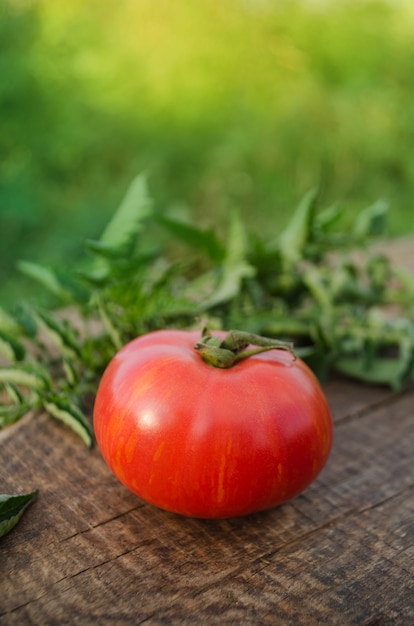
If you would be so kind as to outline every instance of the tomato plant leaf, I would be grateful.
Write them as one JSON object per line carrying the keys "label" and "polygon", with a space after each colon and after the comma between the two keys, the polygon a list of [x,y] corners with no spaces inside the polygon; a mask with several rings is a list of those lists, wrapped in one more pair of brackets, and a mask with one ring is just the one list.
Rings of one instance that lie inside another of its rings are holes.
{"label": "tomato plant leaf", "polygon": [[19,404],[24,402],[24,396],[20,391],[14,384],[10,383],[4,383],[4,388],[11,402],[16,403],[14,404]]}
{"label": "tomato plant leaf", "polygon": [[68,299],[77,304],[86,304],[91,296],[90,288],[86,285],[84,280],[82,280],[80,273],[72,272],[70,270],[57,268],[54,271],[56,278],[67,295]]}
{"label": "tomato plant leaf", "polygon": [[225,254],[225,250],[223,246],[216,236],[215,232],[211,229],[202,229],[188,223],[166,216],[158,216],[158,221],[175,236],[187,243],[200,249],[204,250],[213,261],[219,262],[223,260]]}
{"label": "tomato plant leaf", "polygon": [[237,296],[240,290],[243,279],[254,277],[255,269],[248,261],[248,237],[243,223],[238,213],[234,212],[231,219],[230,228],[226,249],[225,256],[221,265],[218,283],[215,290],[214,294],[207,299],[202,306],[202,310],[206,310],[228,301]]}
{"label": "tomato plant leaf", "polygon": [[27,508],[37,497],[39,492],[36,490],[30,493],[22,495],[16,495],[0,494],[0,537],[5,536],[19,521]]}
{"label": "tomato plant leaf", "polygon": [[66,357],[79,358],[80,354],[80,349],[75,336],[73,328],[61,321],[56,317],[43,310],[37,309],[34,313],[39,325],[44,329],[53,343],[60,348],[62,355],[65,355]]}
{"label": "tomato plant leaf", "polygon": [[19,327],[20,332],[16,334],[26,336],[31,340],[34,339],[37,333],[37,325],[34,314],[32,309],[26,302],[22,301],[17,304],[14,309],[14,317]]}
{"label": "tomato plant leaf", "polygon": [[104,259],[111,260],[123,258],[124,254],[124,250],[120,247],[114,247],[113,245],[109,245],[104,242],[97,240],[87,239],[85,242],[85,246],[87,250],[95,254],[104,258]]}
{"label": "tomato plant leaf", "polygon": [[81,410],[68,399],[51,395],[48,399],[43,402],[43,406],[48,413],[54,417],[62,421],[81,437],[84,442],[88,447],[92,447],[93,443],[93,429],[90,423]]}
{"label": "tomato plant leaf", "polygon": [[14,317],[13,317],[6,311],[0,306],[0,332],[4,333],[12,337],[16,337],[20,336],[22,330],[20,325]]}
{"label": "tomato plant leaf", "polygon": [[121,263],[125,270],[125,262],[132,262],[137,237],[150,217],[154,217],[153,203],[148,193],[147,176],[141,173],[132,182],[118,208],[104,230],[99,240],[88,240],[86,248],[96,256],[91,268],[80,273],[88,283],[98,286],[104,286],[116,269],[116,264]]}
{"label": "tomato plant leaf", "polygon": [[74,387],[77,382],[79,381],[79,377],[78,372],[73,365],[72,361],[68,358],[64,358],[62,361],[62,365],[65,376],[68,383],[70,387]]}
{"label": "tomato plant leaf", "polygon": [[[11,423],[26,412],[44,407],[53,415],[70,425],[90,446],[93,431],[79,407],[89,406],[103,371],[114,352],[131,339],[150,330],[193,327],[197,315],[207,315],[215,328],[230,327],[295,343],[295,348],[321,377],[326,377],[332,367],[361,380],[398,387],[414,377],[413,279],[408,273],[395,268],[383,255],[375,255],[370,251],[354,256],[353,251],[383,230],[387,207],[381,200],[364,210],[353,225],[340,228],[345,209],[340,204],[317,212],[317,190],[312,190],[302,198],[282,233],[270,243],[262,234],[250,234],[237,211],[231,214],[226,238],[217,229],[202,228],[154,210],[148,191],[145,173],[134,180],[99,240],[86,241],[86,251],[94,255],[77,266],[61,271],[22,260],[20,269],[71,308],[69,315],[82,324],[82,333],[53,310],[35,309],[24,302],[18,304],[11,315],[0,307],[0,351],[11,364],[0,368],[1,413],[0,426]],[[161,229],[189,247],[180,258],[182,247],[151,237]],[[391,303],[400,307],[396,315],[377,315]]]}
{"label": "tomato plant leaf", "polygon": [[25,349],[21,343],[16,339],[9,335],[1,331],[0,332],[0,353],[4,355],[8,360],[12,362],[16,361],[20,361],[24,359],[26,353]]}
{"label": "tomato plant leaf", "polygon": [[385,384],[390,385],[396,390],[401,389],[402,381],[399,375],[399,362],[398,358],[393,359],[389,358],[380,358],[373,360],[367,365],[366,355],[354,355],[352,356],[338,358],[335,362],[335,368],[338,372],[359,380],[372,384]]}
{"label": "tomato plant leaf", "polygon": [[46,370],[40,366],[36,366],[29,364],[17,364],[9,367],[6,366],[0,367],[0,383],[9,383],[29,388],[35,390],[43,390],[49,388],[51,384],[50,378]]}
{"label": "tomato plant leaf", "polygon": [[113,344],[116,350],[119,350],[122,346],[122,339],[120,333],[115,325],[112,320],[104,304],[98,294],[95,294],[94,301],[105,329]]}
{"label": "tomato plant leaf", "polygon": [[139,174],[132,182],[124,198],[115,214],[106,227],[100,238],[100,244],[105,247],[115,250],[125,250],[131,247],[136,236],[142,229],[145,221],[153,214],[153,203],[148,193],[147,178],[146,174]]}
{"label": "tomato plant leaf", "polygon": [[358,241],[362,241],[370,237],[378,235],[383,233],[385,229],[388,207],[387,203],[382,200],[379,200],[360,212],[353,226],[353,232],[354,240]]}
{"label": "tomato plant leaf", "polygon": [[336,227],[344,215],[345,209],[344,205],[337,203],[315,215],[314,220],[314,228],[316,232],[323,233],[328,233],[332,231],[334,227]]}
{"label": "tomato plant leaf", "polygon": [[313,189],[305,195],[295,211],[287,226],[280,235],[278,239],[278,247],[285,265],[290,266],[295,263],[303,257],[305,248],[311,237],[313,219],[315,214],[317,203],[318,193],[317,189]]}
{"label": "tomato plant leaf", "polygon": [[19,261],[17,264],[18,269],[27,276],[37,281],[51,293],[63,302],[70,302],[72,299],[71,293],[62,285],[56,273],[53,269],[36,263],[25,261]]}
{"label": "tomato plant leaf", "polygon": [[30,409],[30,405],[23,402],[19,404],[0,405],[0,427],[2,428],[11,424],[17,421],[26,414],[27,414]]}

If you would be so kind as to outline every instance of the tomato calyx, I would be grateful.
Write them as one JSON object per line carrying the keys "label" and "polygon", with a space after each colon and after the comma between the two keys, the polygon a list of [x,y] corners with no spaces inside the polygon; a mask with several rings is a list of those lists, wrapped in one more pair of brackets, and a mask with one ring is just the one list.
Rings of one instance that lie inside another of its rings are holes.
{"label": "tomato calyx", "polygon": [[[202,332],[201,340],[194,347],[198,352],[203,360],[210,365],[222,369],[227,369],[234,366],[241,361],[251,356],[275,349],[281,349],[289,352],[295,361],[296,357],[294,352],[293,343],[265,337],[243,331],[230,330],[223,341],[219,336],[213,336],[206,327]],[[247,349],[251,345],[256,347]]]}

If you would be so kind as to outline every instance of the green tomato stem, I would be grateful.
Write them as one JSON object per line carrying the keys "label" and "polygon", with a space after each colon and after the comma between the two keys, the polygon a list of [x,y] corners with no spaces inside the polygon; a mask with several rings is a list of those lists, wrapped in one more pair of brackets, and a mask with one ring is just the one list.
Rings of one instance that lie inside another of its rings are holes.
{"label": "green tomato stem", "polygon": [[[242,331],[230,330],[223,342],[219,337],[211,335],[210,331],[203,329],[201,341],[197,343],[194,347],[199,353],[202,359],[209,364],[217,368],[226,369],[232,367],[241,361],[251,356],[271,350],[278,349],[286,350],[296,359],[293,348],[293,343],[265,337]],[[251,344],[254,348],[247,349]]]}

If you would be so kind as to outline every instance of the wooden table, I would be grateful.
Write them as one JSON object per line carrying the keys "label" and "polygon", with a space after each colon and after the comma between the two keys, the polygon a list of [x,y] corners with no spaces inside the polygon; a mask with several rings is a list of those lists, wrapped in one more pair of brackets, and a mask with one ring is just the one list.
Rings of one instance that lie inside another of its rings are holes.
{"label": "wooden table", "polygon": [[328,465],[313,485],[293,501],[268,512],[245,518],[221,521],[192,520],[165,513],[141,502],[116,481],[104,464],[97,450],[87,451],[73,433],[45,415],[27,417],[18,427],[2,435],[0,443],[1,489],[4,493],[40,488],[40,496],[11,533],[0,541],[0,625],[52,624],[252,624],[414,624],[414,389],[398,394],[344,381],[331,381],[325,388],[336,422],[334,447]]}
{"label": "wooden table", "polygon": [[300,496],[274,510],[244,518],[218,521],[194,520],[168,514],[140,501],[116,481],[104,464],[97,449],[89,452],[69,429],[45,415],[29,415],[16,426],[0,434],[0,492],[7,493],[24,492],[39,488],[40,496],[9,535],[0,540],[0,625],[104,625],[169,624],[302,625],[325,624],[414,625],[414,387],[399,393],[342,380],[331,380],[325,387],[336,425],[334,446],[329,462],[319,478]]}

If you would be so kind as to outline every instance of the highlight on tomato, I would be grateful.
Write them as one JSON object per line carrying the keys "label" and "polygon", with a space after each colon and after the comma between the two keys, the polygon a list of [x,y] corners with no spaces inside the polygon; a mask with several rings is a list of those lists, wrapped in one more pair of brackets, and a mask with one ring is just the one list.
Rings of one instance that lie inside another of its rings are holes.
{"label": "highlight on tomato", "polygon": [[291,344],[236,331],[216,333],[179,330],[160,330],[138,337],[120,350],[109,364],[100,382],[94,409],[94,424],[96,439],[104,459],[117,478],[140,498],[162,509],[188,516],[202,518],[224,518],[245,515],[272,508],[297,496],[319,475],[327,460],[332,446],[333,428],[330,410],[326,398],[316,377],[303,361],[295,356]]}

